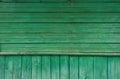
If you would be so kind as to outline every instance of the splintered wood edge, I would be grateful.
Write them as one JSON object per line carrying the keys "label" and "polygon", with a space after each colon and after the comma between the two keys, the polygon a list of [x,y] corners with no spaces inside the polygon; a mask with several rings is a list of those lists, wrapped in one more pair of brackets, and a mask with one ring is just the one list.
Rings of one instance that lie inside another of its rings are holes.
{"label": "splintered wood edge", "polygon": [[51,52],[41,52],[43,53],[39,52],[31,52],[33,53],[29,52],[0,52],[0,55],[77,55],[90,56],[120,56],[120,52],[115,53],[111,52],[108,52],[104,53],[106,52],[101,53],[103,52],[93,53],[89,53],[91,52],[87,53],[86,52],[84,53],[80,52],[82,53],[59,53],[55,52],[57,53],[53,52],[55,53]]}

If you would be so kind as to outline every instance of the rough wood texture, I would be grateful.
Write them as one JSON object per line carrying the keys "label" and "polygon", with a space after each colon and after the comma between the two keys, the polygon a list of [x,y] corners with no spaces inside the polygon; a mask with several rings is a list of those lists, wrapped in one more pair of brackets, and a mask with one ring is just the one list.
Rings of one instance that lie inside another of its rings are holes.
{"label": "rough wood texture", "polygon": [[[79,55],[120,55],[120,23],[120,1],[118,0],[2,0],[0,3],[0,55],[8,55],[13,54],[17,55],[24,54],[61,54],[74,55],[72,54]],[[57,78],[55,77],[53,76],[53,78]]]}
{"label": "rough wood texture", "polygon": [[16,3],[20,3],[18,2],[23,3],[29,3],[27,2],[31,3],[35,3],[48,2],[60,3],[61,2],[102,2],[100,3],[107,2],[120,2],[119,0],[1,0],[1,2],[9,2],[14,3],[12,2]]}
{"label": "rough wood texture", "polygon": [[0,61],[3,61],[1,62],[0,63],[0,79],[119,79],[120,77],[119,72],[120,74],[120,57],[103,57],[95,56],[97,57],[89,56],[0,56]]}

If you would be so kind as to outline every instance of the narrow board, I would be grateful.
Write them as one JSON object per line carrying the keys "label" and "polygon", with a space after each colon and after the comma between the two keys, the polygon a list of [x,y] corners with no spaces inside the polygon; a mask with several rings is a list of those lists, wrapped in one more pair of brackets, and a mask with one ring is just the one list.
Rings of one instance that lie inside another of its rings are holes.
{"label": "narrow board", "polygon": [[95,3],[99,2],[103,3],[101,2],[120,2],[119,0],[1,0],[1,2],[5,2],[14,3],[40,3],[45,2],[49,3],[54,2],[54,3],[67,2],[81,2],[79,3],[86,2],[95,2]]}
{"label": "narrow board", "polygon": [[24,13],[40,13],[40,12],[44,13],[48,12],[46,13],[76,13],[74,12],[81,13],[79,12],[84,13],[120,13],[120,3],[72,3],[74,4],[68,3],[0,3],[0,13],[19,13],[17,12]]}
{"label": "narrow board", "polygon": [[81,23],[69,24],[51,23],[46,24],[44,23],[2,23],[0,29],[0,43],[2,44],[15,43],[19,44],[32,43],[33,45],[37,43],[37,44],[42,43],[120,43],[120,28],[120,24],[118,23]]}
{"label": "narrow board", "polygon": [[[2,22],[3,23],[54,23],[52,24],[57,23],[81,23],[81,22],[85,23],[89,22],[93,23],[98,22],[103,23],[103,22],[107,23],[105,22],[110,23],[115,23],[120,22],[120,13],[0,13],[0,26]],[[18,27],[17,25],[16,27]],[[66,27],[65,25],[64,27]]]}

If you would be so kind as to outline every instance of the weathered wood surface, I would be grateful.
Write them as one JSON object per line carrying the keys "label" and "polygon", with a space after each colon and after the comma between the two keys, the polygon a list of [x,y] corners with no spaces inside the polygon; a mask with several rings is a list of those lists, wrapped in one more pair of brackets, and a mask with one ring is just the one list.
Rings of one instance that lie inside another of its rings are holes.
{"label": "weathered wood surface", "polygon": [[64,0],[58,0],[58,2],[55,0],[15,0],[17,1],[12,0],[3,0],[0,4],[0,55],[15,54],[19,54],[17,55],[24,54],[67,54],[74,55],[72,54],[79,55],[120,55],[120,24],[120,5],[119,0],[72,0],[68,1]]}
{"label": "weathered wood surface", "polygon": [[120,77],[119,72],[120,74],[120,57],[103,57],[95,56],[97,57],[89,56],[0,56],[0,79],[47,79],[45,78],[50,79],[85,79],[119,79]]}
{"label": "weathered wood surface", "polygon": [[52,2],[56,3],[65,2],[81,2],[79,3],[86,2],[99,2],[103,3],[110,2],[110,3],[115,2],[120,2],[119,0],[1,0],[1,2],[9,2],[13,3],[13,2],[17,3],[21,2],[19,3],[29,3],[27,2],[32,3],[36,3],[47,2],[51,3]]}
{"label": "weathered wood surface", "polygon": [[0,6],[0,12],[2,13],[6,13],[4,12],[9,13],[9,12],[14,13],[18,12],[27,13],[29,12],[34,13],[39,13],[41,12],[44,13],[42,12],[47,13],[52,13],[50,12],[54,13],[52,12],[59,13],[92,13],[90,12],[95,13],[120,13],[120,3],[2,3],[1,1]]}

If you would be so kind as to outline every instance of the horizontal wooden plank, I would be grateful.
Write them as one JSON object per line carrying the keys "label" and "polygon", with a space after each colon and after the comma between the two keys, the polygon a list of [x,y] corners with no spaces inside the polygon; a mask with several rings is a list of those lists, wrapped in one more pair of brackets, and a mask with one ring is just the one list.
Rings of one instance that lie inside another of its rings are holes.
{"label": "horizontal wooden plank", "polygon": [[41,0],[1,0],[1,2],[6,2],[13,3],[24,2],[22,3],[27,2],[41,2]]}
{"label": "horizontal wooden plank", "polygon": [[120,24],[118,23],[87,23],[89,24],[84,23],[66,24],[62,24],[56,23],[58,24],[50,23],[46,24],[46,23],[13,23],[1,23],[0,26],[0,43],[120,43],[120,32],[119,27],[120,29]]}
{"label": "horizontal wooden plank", "polygon": [[120,23],[0,23],[0,34],[15,34],[13,33],[18,34],[32,34],[36,33],[36,34],[38,33],[39,34],[43,32],[43,33],[48,32],[48,34],[61,34],[59,33],[66,34],[64,33],[69,34],[67,33],[72,34],[79,34],[79,32],[94,32],[107,33],[105,32],[111,33],[109,32],[113,33],[114,32],[119,33]]}
{"label": "horizontal wooden plank", "polygon": [[29,3],[27,2],[31,3],[35,3],[48,2],[69,2],[66,0],[58,0],[60,1],[52,0],[0,0],[3,2],[16,3],[27,3],[25,2]]}
{"label": "horizontal wooden plank", "polygon": [[47,2],[51,3],[50,2],[60,3],[58,2],[120,2],[119,0],[1,0],[1,2],[11,2],[12,3],[13,2],[20,3],[18,2],[23,3],[27,3],[25,2],[34,3],[32,2],[36,3]]}
{"label": "horizontal wooden plank", "polygon": [[119,2],[119,0],[70,0],[70,2],[89,2],[87,3],[94,2],[104,2],[102,3],[107,2]]}
{"label": "horizontal wooden plank", "polygon": [[87,12],[91,13],[89,12],[102,12],[106,13],[104,12],[109,12],[113,13],[120,12],[120,3],[72,3],[74,4],[68,3],[56,3],[58,4],[54,3],[27,3],[21,4],[23,3],[16,3],[18,4],[14,3],[0,3],[0,12],[72,12],[70,13],[79,12],[89,13]]}
{"label": "horizontal wooden plank", "polygon": [[59,1],[55,0],[0,0],[3,2],[7,2],[11,3],[9,2],[13,3],[13,2],[17,3],[21,2],[19,3],[23,2],[21,3],[27,3],[25,2],[29,3],[27,2],[31,3],[35,3],[48,2],[69,2],[66,0],[57,0]]}
{"label": "horizontal wooden plank", "polygon": [[7,34],[5,35],[0,35],[1,39],[0,37],[0,43],[4,43],[2,44],[7,43],[33,43],[31,44],[36,43],[57,43],[61,44],[65,43],[69,44],[70,43],[120,43],[120,34],[76,34],[78,35],[72,34],[46,34],[48,35],[44,34],[39,34],[41,35],[37,34]]}
{"label": "horizontal wooden plank", "polygon": [[85,53],[97,53],[95,54],[100,53],[114,53],[112,54],[117,53],[119,54],[120,50],[120,44],[1,44],[1,50],[1,54],[3,54],[2,52],[8,52],[7,54],[9,54],[9,52],[14,52],[13,53],[13,55],[15,51],[17,53],[15,54],[20,54],[22,52],[27,52],[23,54],[61,54],[59,53],[65,54],[74,53],[72,54]]}
{"label": "horizontal wooden plank", "polygon": [[5,35],[0,35],[1,39],[0,37],[0,43],[37,43],[35,44],[40,43],[120,43],[120,39],[119,41],[120,37],[119,34],[84,34],[74,35],[70,34],[72,35],[68,34],[64,35],[60,34],[52,35],[54,34],[44,35],[45,34],[39,35],[33,34],[25,35],[21,34],[23,35],[16,34],[12,35],[13,34],[9,34]]}
{"label": "horizontal wooden plank", "polygon": [[0,13],[0,22],[120,22],[120,13]]}

